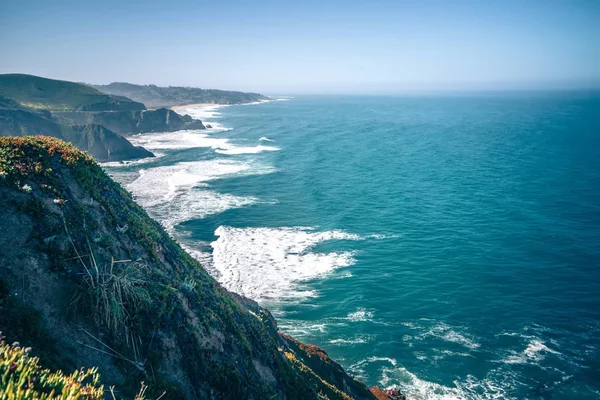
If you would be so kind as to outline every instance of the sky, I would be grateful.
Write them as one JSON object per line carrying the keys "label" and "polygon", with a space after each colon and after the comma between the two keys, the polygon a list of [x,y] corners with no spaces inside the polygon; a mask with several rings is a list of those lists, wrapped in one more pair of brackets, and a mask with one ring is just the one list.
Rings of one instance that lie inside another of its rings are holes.
{"label": "sky", "polygon": [[101,0],[56,1],[0,0],[0,73],[27,73],[51,78],[101,84],[119,81],[135,83],[255,91],[267,94],[322,93],[390,93],[413,91],[547,89],[600,87],[600,0],[487,0],[359,1],[355,0],[253,1],[155,1]]}

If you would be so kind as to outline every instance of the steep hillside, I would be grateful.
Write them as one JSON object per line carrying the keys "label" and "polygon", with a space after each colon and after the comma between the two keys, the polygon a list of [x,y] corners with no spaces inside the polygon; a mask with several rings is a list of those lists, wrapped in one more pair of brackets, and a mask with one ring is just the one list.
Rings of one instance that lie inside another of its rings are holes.
{"label": "steep hillside", "polygon": [[137,85],[128,83],[117,82],[107,85],[93,85],[93,87],[105,93],[115,95],[124,96],[143,103],[149,107],[166,107],[180,105],[199,103],[230,104],[238,104],[254,102],[269,99],[268,97],[255,93],[251,93],[210,89],[204,89],[189,87],[179,87],[173,86],[165,87],[161,87],[154,85]]}
{"label": "steep hillside", "polygon": [[66,140],[76,145],[79,149],[87,151],[99,161],[117,161],[135,159],[154,156],[151,152],[133,145],[125,138],[97,124],[75,125],[74,126],[61,124],[49,111],[32,109],[19,105],[16,101],[0,96],[0,136],[46,135]]}
{"label": "steep hillside", "polygon": [[166,390],[165,399],[376,399],[370,390],[346,373],[320,349],[300,343],[278,331],[276,322],[268,311],[250,300],[226,291],[155,222],[132,199],[130,194],[108,177],[92,158],[66,143],[50,137],[0,137],[0,247],[0,328],[9,343],[19,341],[22,346],[32,346],[33,356],[39,356],[44,367],[72,370],[97,366],[106,385],[117,385],[117,397],[133,398],[142,380],[148,384],[147,397],[151,399]]}
{"label": "steep hillside", "polygon": [[0,95],[13,99],[20,104],[27,107],[55,111],[78,111],[145,110],[144,104],[119,96],[108,95],[86,85],[78,83],[44,78],[36,76],[21,74],[0,74]]}
{"label": "steep hillside", "polygon": [[58,112],[53,114],[66,124],[93,124],[102,125],[115,132],[124,135],[139,133],[158,132],[169,132],[186,129],[206,129],[201,121],[192,119],[189,115],[181,116],[172,110],[164,108],[153,110],[131,111],[89,112]]}

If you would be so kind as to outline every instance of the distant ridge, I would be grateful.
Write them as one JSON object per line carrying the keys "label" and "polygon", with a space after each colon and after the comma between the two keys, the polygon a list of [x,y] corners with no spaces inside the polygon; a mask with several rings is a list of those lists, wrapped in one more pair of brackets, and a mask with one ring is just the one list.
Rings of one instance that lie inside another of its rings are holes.
{"label": "distant ridge", "polygon": [[136,101],[144,103],[147,107],[166,107],[189,104],[200,103],[225,104],[238,104],[249,103],[269,99],[268,97],[257,93],[250,93],[235,91],[229,91],[213,89],[204,89],[189,87],[180,87],[176,86],[162,87],[154,85],[139,85],[122,82],[114,82],[107,85],[92,85],[90,86],[104,93],[120,96],[125,96]]}
{"label": "distant ridge", "polygon": [[103,93],[87,85],[73,82],[58,80],[23,74],[0,74],[0,93],[4,96],[13,99],[21,105],[32,108],[53,111],[129,111],[146,110],[144,104],[123,97]]}

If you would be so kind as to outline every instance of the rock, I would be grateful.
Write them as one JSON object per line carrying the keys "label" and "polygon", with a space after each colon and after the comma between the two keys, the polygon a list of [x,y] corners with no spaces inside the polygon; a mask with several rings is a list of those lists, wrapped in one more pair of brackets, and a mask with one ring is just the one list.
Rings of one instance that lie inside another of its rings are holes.
{"label": "rock", "polygon": [[384,390],[380,389],[378,386],[374,386],[370,389],[372,394],[376,397],[377,400],[406,400],[406,396],[401,393],[397,388],[384,389]]}
{"label": "rock", "polygon": [[70,124],[92,124],[101,125],[116,133],[123,135],[154,132],[168,132],[187,129],[206,129],[200,120],[195,120],[188,115],[182,116],[178,114],[174,111],[166,108],[161,108],[154,110],[97,112],[95,113],[83,112],[65,112],[55,113],[56,116],[65,123]]}

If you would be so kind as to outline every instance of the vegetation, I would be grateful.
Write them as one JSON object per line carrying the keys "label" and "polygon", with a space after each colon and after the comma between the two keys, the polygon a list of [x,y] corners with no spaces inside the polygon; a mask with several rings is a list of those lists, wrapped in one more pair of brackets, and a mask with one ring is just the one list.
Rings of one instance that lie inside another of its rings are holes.
{"label": "vegetation", "polygon": [[[10,338],[33,348],[43,361],[67,372],[79,366],[97,366],[109,384],[118,384],[124,396],[134,397],[141,381],[148,382],[147,397],[157,397],[166,390],[165,399],[200,398],[285,398],[374,399],[366,387],[350,377],[324,353],[279,335],[273,316],[254,302],[226,291],[155,222],[145,212],[120,185],[111,180],[92,158],[72,145],[51,137],[0,137],[0,206],[4,213],[0,223],[0,274],[6,285],[0,306],[0,326]],[[34,317],[35,331],[17,317],[19,313]],[[73,300],[81,306],[65,313]]]}
{"label": "vegetation", "polygon": [[100,377],[96,368],[78,370],[67,376],[61,371],[51,371],[40,367],[38,358],[29,356],[30,349],[21,347],[17,344],[10,346],[0,337],[0,375],[1,383],[0,399],[5,400],[84,400],[102,400],[105,392],[100,382]]}
{"label": "vegetation", "polygon": [[116,82],[108,85],[93,85],[93,87],[105,93],[127,97],[145,104],[149,107],[163,107],[199,103],[224,104],[238,104],[254,102],[268,99],[268,97],[255,93],[250,93],[235,91],[230,91],[211,89],[204,89],[189,87],[161,87],[154,85],[137,85],[128,83]]}
{"label": "vegetation", "polygon": [[[80,261],[85,271],[84,282],[74,297],[73,302],[76,306],[88,309],[98,325],[103,326],[114,332],[125,326],[128,319],[139,309],[149,304],[150,300],[149,294],[144,287],[147,283],[141,274],[141,270],[148,267],[142,261],[116,261],[112,260],[110,266],[98,266],[90,246],[88,247],[90,252],[84,256],[77,253]],[[89,265],[86,265],[85,258],[90,260]]]}
{"label": "vegetation", "polygon": [[[100,375],[97,368],[84,369],[76,370],[68,376],[59,370],[55,371],[44,369],[39,365],[39,357],[30,357],[31,348],[23,348],[17,342],[9,346],[0,335],[0,390],[0,400],[101,400],[106,399],[104,386],[100,384]],[[135,396],[134,400],[145,400],[148,387],[142,381],[140,390]],[[112,399],[116,400],[114,387],[110,387],[109,391]]]}
{"label": "vegetation", "polygon": [[44,109],[52,111],[99,111],[122,110],[142,110],[146,108],[142,103],[136,102],[124,97],[114,96],[105,94],[89,86],[79,83],[57,80],[22,74],[1,74],[0,79],[0,95],[13,99],[23,106],[38,109]]}

